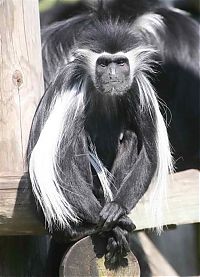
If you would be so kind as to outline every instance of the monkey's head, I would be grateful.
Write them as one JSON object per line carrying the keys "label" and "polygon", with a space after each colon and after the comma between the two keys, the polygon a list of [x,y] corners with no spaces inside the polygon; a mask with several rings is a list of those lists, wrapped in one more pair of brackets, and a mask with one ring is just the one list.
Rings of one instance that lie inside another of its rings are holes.
{"label": "monkey's head", "polygon": [[143,42],[141,37],[129,26],[122,28],[125,25],[118,23],[109,21],[106,25],[99,24],[92,26],[92,31],[81,34],[80,41],[75,44],[74,55],[75,61],[79,62],[79,65],[84,67],[85,72],[84,77],[87,75],[92,82],[95,89],[102,95],[123,95],[130,91],[130,90],[135,83],[134,80],[142,71],[151,72],[150,64],[152,63],[152,55],[155,51],[150,44]]}

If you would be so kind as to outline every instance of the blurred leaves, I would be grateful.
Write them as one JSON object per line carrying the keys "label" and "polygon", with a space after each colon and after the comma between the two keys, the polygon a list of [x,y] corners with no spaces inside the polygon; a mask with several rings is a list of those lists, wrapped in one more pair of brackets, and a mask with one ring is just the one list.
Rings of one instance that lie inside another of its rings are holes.
{"label": "blurred leaves", "polygon": [[79,0],[41,0],[39,3],[40,10],[41,12],[46,10],[50,8],[56,4],[56,3],[61,2],[66,2],[64,3],[69,2],[67,3],[72,2],[76,2]]}

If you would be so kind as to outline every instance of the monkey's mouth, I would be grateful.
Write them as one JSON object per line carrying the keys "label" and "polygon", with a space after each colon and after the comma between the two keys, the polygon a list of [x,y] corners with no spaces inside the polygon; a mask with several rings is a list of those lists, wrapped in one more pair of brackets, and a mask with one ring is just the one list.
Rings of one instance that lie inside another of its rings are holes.
{"label": "monkey's mouth", "polygon": [[124,82],[122,82],[115,80],[116,81],[112,80],[114,81],[104,82],[102,85],[102,92],[105,94],[118,94],[122,95],[122,94],[126,93],[129,88]]}
{"label": "monkey's mouth", "polygon": [[106,85],[109,84],[122,83],[119,81],[115,80],[111,80],[103,83]]}

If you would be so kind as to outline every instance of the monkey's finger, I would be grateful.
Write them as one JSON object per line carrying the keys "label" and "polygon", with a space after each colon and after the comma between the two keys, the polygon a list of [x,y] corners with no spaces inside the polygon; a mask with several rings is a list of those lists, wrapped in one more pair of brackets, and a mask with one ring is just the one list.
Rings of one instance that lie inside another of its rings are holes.
{"label": "monkey's finger", "polygon": [[113,237],[109,239],[107,247],[106,246],[107,251],[112,252],[116,251],[118,246],[116,241]]}
{"label": "monkey's finger", "polygon": [[106,216],[105,217],[107,218],[112,211],[116,211],[120,208],[121,208],[117,203],[113,202],[110,202],[106,204],[101,211],[99,215],[100,215],[100,217]]}
{"label": "monkey's finger", "polygon": [[107,203],[109,204],[106,204],[100,213],[100,217],[99,221],[98,226],[103,226],[107,220],[107,218],[111,218],[112,220],[113,214],[114,216],[117,212],[119,208],[118,205],[114,205],[111,203]]}
{"label": "monkey's finger", "polygon": [[109,238],[107,247],[106,248],[108,252],[105,256],[106,260],[108,261],[112,258],[114,254],[117,250],[117,246],[118,247],[116,242],[114,238],[112,237],[110,238]]}
{"label": "monkey's finger", "polygon": [[118,210],[118,205],[112,202],[108,203],[104,206],[99,215],[101,216],[99,217],[103,217],[107,218],[109,215],[111,211],[112,211]]}
{"label": "monkey's finger", "polygon": [[118,209],[116,210],[112,210],[110,215],[107,218],[104,223],[103,228],[104,230],[105,228],[105,230],[110,228],[112,227],[117,223],[118,219],[122,216],[124,212],[122,208],[118,207]]}
{"label": "monkey's finger", "polygon": [[114,251],[115,247],[110,247],[112,246],[108,247],[110,249],[106,251],[108,251],[105,255],[105,259],[107,260],[111,259],[115,251],[115,249]]}
{"label": "monkey's finger", "polygon": [[129,243],[129,232],[124,229],[120,228],[121,236],[125,238],[128,243]]}
{"label": "monkey's finger", "polygon": [[126,238],[125,237],[124,235],[121,240],[121,245],[123,256],[126,256],[129,251],[130,253],[130,247],[128,242]]}
{"label": "monkey's finger", "polygon": [[99,217],[105,216],[103,215],[109,214],[109,211],[112,205],[111,206],[111,202],[106,204],[105,205],[101,211],[99,215],[101,216]]}
{"label": "monkey's finger", "polygon": [[131,232],[136,229],[136,227],[134,223],[132,221],[128,216],[123,216],[119,219],[118,224],[121,228],[125,229],[129,232]]}
{"label": "monkey's finger", "polygon": [[124,267],[128,266],[128,259],[127,258],[123,258],[122,260],[121,258],[120,266]]}
{"label": "monkey's finger", "polygon": [[113,241],[115,241],[113,237],[110,237],[108,240],[106,248],[107,252],[108,251],[111,249]]}
{"label": "monkey's finger", "polygon": [[110,260],[111,265],[112,264],[115,264],[117,262],[118,258],[117,254],[113,255],[113,256]]}
{"label": "monkey's finger", "polygon": [[114,255],[115,255],[116,251],[110,252],[110,250],[107,254],[106,252],[105,259],[106,261],[110,261]]}
{"label": "monkey's finger", "polygon": [[126,253],[130,251],[130,249],[128,239],[128,232],[123,230],[119,227],[115,227],[113,230],[113,234],[116,239],[116,243],[117,242],[119,246],[120,252],[123,256],[125,256],[128,254]]}

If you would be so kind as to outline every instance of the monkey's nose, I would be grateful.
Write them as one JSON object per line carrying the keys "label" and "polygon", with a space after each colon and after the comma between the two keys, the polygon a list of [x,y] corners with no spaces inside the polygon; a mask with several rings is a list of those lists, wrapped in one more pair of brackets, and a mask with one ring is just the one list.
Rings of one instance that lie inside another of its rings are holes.
{"label": "monkey's nose", "polygon": [[114,76],[116,75],[116,65],[114,63],[110,63],[109,68],[109,73],[110,79]]}

